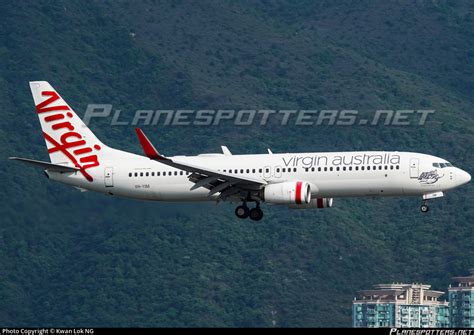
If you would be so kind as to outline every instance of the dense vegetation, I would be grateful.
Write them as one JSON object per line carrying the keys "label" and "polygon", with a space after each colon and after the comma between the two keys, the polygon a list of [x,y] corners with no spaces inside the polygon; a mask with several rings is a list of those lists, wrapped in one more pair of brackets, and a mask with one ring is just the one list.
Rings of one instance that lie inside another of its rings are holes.
{"label": "dense vegetation", "polygon": [[[193,154],[216,151],[223,143],[236,153],[263,152],[268,146],[277,152],[343,150],[409,150],[436,154],[469,171],[474,164],[473,80],[473,5],[468,1],[297,1],[144,1],[140,2],[88,1],[1,1],[0,5],[0,96],[2,121],[0,128],[1,175],[0,220],[0,325],[11,326],[350,326],[350,305],[356,291],[384,281],[430,282],[436,289],[445,290],[452,276],[461,274],[474,265],[473,185],[461,188],[434,202],[428,215],[419,214],[419,199],[336,199],[334,209],[302,212],[267,206],[261,223],[235,219],[232,205],[197,204],[179,205],[142,202],[79,192],[44,179],[41,171],[5,161],[11,155],[47,160],[47,156],[27,83],[31,80],[48,80],[81,115],[88,103],[111,103],[126,115],[137,109],[193,108],[356,109],[368,112],[378,109],[436,109],[436,113],[425,127],[319,127],[271,126],[237,127],[227,124],[217,127],[158,127],[145,129],[164,154]],[[95,121],[90,126],[104,142],[122,149],[141,152],[132,127],[109,127],[109,120]]]}

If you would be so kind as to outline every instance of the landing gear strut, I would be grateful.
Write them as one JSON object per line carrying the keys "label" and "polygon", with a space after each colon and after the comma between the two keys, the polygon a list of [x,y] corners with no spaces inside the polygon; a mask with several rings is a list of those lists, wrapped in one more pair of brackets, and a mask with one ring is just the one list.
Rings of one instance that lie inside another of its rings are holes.
{"label": "landing gear strut", "polygon": [[428,206],[427,201],[424,201],[420,207],[421,212],[425,213],[429,211],[429,207]]}

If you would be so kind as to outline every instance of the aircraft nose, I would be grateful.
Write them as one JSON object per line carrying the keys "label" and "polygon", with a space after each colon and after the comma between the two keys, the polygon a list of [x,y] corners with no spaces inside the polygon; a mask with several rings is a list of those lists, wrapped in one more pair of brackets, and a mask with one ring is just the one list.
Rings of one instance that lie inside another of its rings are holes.
{"label": "aircraft nose", "polygon": [[462,185],[470,182],[471,180],[471,176],[470,174],[463,170],[459,170],[456,176],[457,181]]}

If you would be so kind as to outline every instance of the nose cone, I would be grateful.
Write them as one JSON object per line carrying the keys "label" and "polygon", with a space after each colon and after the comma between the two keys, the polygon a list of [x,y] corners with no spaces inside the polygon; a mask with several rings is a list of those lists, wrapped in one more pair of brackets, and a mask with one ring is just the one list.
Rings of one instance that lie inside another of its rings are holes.
{"label": "nose cone", "polygon": [[465,171],[461,170],[459,170],[456,175],[457,183],[458,181],[460,185],[463,185],[470,182],[471,180],[471,175]]}

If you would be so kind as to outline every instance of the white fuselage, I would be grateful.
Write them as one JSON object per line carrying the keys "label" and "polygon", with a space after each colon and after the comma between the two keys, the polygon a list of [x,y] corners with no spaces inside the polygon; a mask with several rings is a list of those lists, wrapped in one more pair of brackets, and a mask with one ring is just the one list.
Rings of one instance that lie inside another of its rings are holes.
{"label": "white fuselage", "polygon": [[[337,152],[240,155],[206,154],[195,156],[176,156],[171,158],[190,164],[209,167],[215,170],[242,176],[264,179],[269,184],[290,181],[304,181],[310,183],[312,197],[328,197],[326,198],[369,196],[408,196],[423,195],[455,188],[469,181],[471,177],[466,172],[449,164],[446,160],[430,155],[407,152],[375,152]],[[202,187],[192,190],[193,182],[189,181],[187,172],[170,167],[146,157],[115,150],[117,154],[115,159],[101,161],[100,165],[89,170],[94,181],[88,181],[79,173],[67,173],[47,172],[51,179],[92,191],[132,198],[163,201],[212,201],[217,194],[208,197],[209,190]]]}

